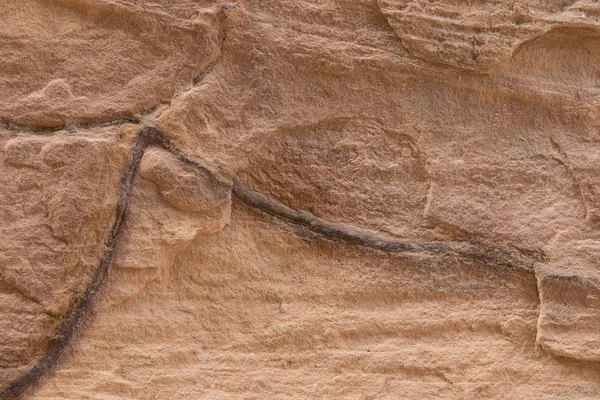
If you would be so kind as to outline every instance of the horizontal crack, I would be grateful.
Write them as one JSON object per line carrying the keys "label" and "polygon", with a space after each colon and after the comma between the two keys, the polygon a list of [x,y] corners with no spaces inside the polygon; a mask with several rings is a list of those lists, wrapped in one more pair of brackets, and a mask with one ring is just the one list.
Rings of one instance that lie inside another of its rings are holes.
{"label": "horizontal crack", "polygon": [[88,129],[101,127],[118,126],[128,123],[137,124],[141,123],[142,117],[151,114],[159,108],[161,104],[157,104],[135,115],[128,116],[112,120],[75,123],[70,123],[54,126],[37,125],[17,124],[0,120],[0,127],[13,131],[27,131],[36,133],[55,132],[66,130],[70,132],[74,132],[79,129]]}
{"label": "horizontal crack", "polygon": [[294,210],[262,194],[244,188],[236,179],[233,186],[234,195],[250,206],[267,212],[277,217],[308,228],[312,231],[326,237],[340,239],[351,243],[394,253],[418,253],[434,255],[451,253],[459,256],[488,264],[492,264],[533,272],[533,265],[536,261],[515,252],[504,251],[464,242],[444,242],[438,241],[426,242],[395,238],[345,224],[330,222],[305,211]]}
{"label": "horizontal crack", "polygon": [[486,264],[506,267],[533,274],[534,260],[519,253],[502,250],[465,242],[425,242],[391,237],[344,224],[330,222],[305,211],[294,210],[262,194],[244,188],[240,182],[224,176],[201,161],[188,156],[178,148],[155,126],[144,125],[138,128],[138,136],[121,175],[119,196],[116,205],[116,217],[106,242],[99,266],[86,290],[72,302],[64,317],[55,330],[43,354],[35,363],[0,390],[0,399],[5,400],[15,399],[35,383],[46,373],[55,366],[84,320],[91,310],[94,300],[106,277],[115,255],[127,215],[136,172],[146,149],[150,146],[160,147],[177,157],[180,161],[232,188],[232,193],[240,200],[251,207],[264,211],[286,221],[303,226],[325,237],[338,239],[355,244],[393,253],[417,253],[427,255],[437,255],[454,254],[463,258]]}

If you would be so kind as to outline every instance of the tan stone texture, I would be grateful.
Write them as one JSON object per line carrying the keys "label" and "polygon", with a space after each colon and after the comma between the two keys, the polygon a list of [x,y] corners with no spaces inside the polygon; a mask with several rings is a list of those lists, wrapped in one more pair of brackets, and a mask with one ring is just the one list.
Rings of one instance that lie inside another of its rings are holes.
{"label": "tan stone texture", "polygon": [[6,0],[0,6],[0,178],[0,399],[600,399],[600,21],[600,9],[594,1],[316,0],[241,0],[235,3],[201,0]]}

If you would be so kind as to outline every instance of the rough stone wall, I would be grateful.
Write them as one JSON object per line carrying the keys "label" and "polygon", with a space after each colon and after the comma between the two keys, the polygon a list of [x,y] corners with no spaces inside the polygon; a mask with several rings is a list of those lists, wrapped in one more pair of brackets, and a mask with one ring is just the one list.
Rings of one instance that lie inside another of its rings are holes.
{"label": "rough stone wall", "polygon": [[595,1],[405,0],[243,0],[233,3],[197,0],[3,0],[0,7],[0,205],[0,399],[296,399],[301,398],[420,399],[599,399],[600,395],[600,8]]}

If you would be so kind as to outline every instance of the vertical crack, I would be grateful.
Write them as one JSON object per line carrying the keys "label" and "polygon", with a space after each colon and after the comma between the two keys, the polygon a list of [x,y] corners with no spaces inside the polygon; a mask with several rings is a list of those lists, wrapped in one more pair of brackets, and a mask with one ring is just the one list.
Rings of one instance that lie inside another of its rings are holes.
{"label": "vertical crack", "polygon": [[40,380],[50,369],[54,367],[72,339],[81,323],[90,312],[94,299],[103,283],[116,252],[116,248],[123,231],[123,227],[126,217],[135,176],[142,157],[147,147],[152,144],[161,143],[156,134],[156,130],[148,127],[141,127],[139,133],[121,177],[119,197],[116,206],[116,217],[111,230],[105,243],[104,250],[98,267],[91,282],[83,293],[73,301],[62,320],[56,328],[43,354],[35,363],[0,390],[0,399],[5,400],[17,398],[31,386]]}
{"label": "vertical crack", "polygon": [[219,62],[223,55],[223,51],[224,43],[227,38],[227,15],[225,11],[239,7],[237,3],[225,3],[220,5],[217,13],[218,23],[218,31],[217,35],[218,47],[219,48],[218,53],[214,59],[208,63],[206,67],[196,75],[196,76],[193,80],[193,86],[198,85],[203,80],[206,75],[210,73]]}

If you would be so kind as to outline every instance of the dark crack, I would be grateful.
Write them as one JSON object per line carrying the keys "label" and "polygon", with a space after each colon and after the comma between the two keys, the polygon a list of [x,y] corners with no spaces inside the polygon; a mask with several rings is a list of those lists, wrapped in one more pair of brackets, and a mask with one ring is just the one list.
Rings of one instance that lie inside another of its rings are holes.
{"label": "dark crack", "polygon": [[345,224],[331,222],[305,211],[292,209],[277,201],[257,192],[246,189],[239,181],[230,179],[199,160],[188,156],[178,148],[155,126],[144,125],[139,127],[137,137],[121,176],[119,196],[116,205],[116,218],[105,242],[105,248],[97,269],[90,283],[84,292],[72,302],[64,317],[55,330],[43,354],[35,363],[0,390],[0,399],[5,400],[16,399],[54,367],[93,308],[93,302],[106,278],[114,258],[128,212],[131,194],[138,167],[145,152],[149,145],[159,147],[172,154],[184,163],[230,187],[234,196],[252,208],[259,209],[285,221],[302,226],[322,236],[392,253],[414,253],[426,255],[454,255],[486,265],[498,266],[533,274],[533,265],[537,261],[519,252],[499,249],[466,242],[429,242],[397,238]]}
{"label": "dark crack", "polygon": [[111,231],[108,236],[100,262],[91,282],[83,293],[72,302],[64,317],[55,330],[42,356],[30,367],[6,385],[0,392],[0,400],[16,399],[54,367],[72,339],[86,316],[90,311],[95,297],[105,279],[110,266],[115,256],[117,246],[123,230],[123,226],[127,213],[131,192],[137,169],[147,146],[156,142],[157,138],[154,131],[141,127],[135,144],[130,154],[129,159],[121,175],[120,192],[116,207],[116,217]]}
{"label": "dark crack", "polygon": [[[81,123],[70,123],[57,126],[31,125],[16,124],[7,122],[3,123],[0,123],[0,127],[11,131],[39,133],[56,132],[65,130],[70,132],[74,132],[81,129],[82,130],[100,127],[119,126],[128,123],[139,124],[141,121],[140,117],[134,116],[108,121]],[[153,106],[150,112],[152,112],[159,106]]]}
{"label": "dark crack", "polygon": [[534,260],[519,253],[506,250],[500,250],[466,242],[430,241],[429,242],[395,238],[384,234],[363,229],[346,224],[330,222],[311,213],[292,209],[262,194],[246,189],[236,179],[233,186],[233,194],[239,199],[248,205],[295,224],[304,226],[314,232],[326,237],[343,240],[354,244],[394,253],[419,253],[427,255],[453,254],[482,263],[508,267],[533,273]]}
{"label": "dark crack", "polygon": [[66,123],[61,125],[55,126],[36,125],[16,124],[9,122],[0,122],[0,127],[12,131],[38,133],[43,133],[63,131],[67,131],[73,133],[78,130],[82,130],[114,126],[118,126],[129,123],[132,124],[141,124],[144,117],[153,113],[160,107],[162,103],[159,103],[139,113],[121,118],[104,121],[97,121],[78,123]]}

